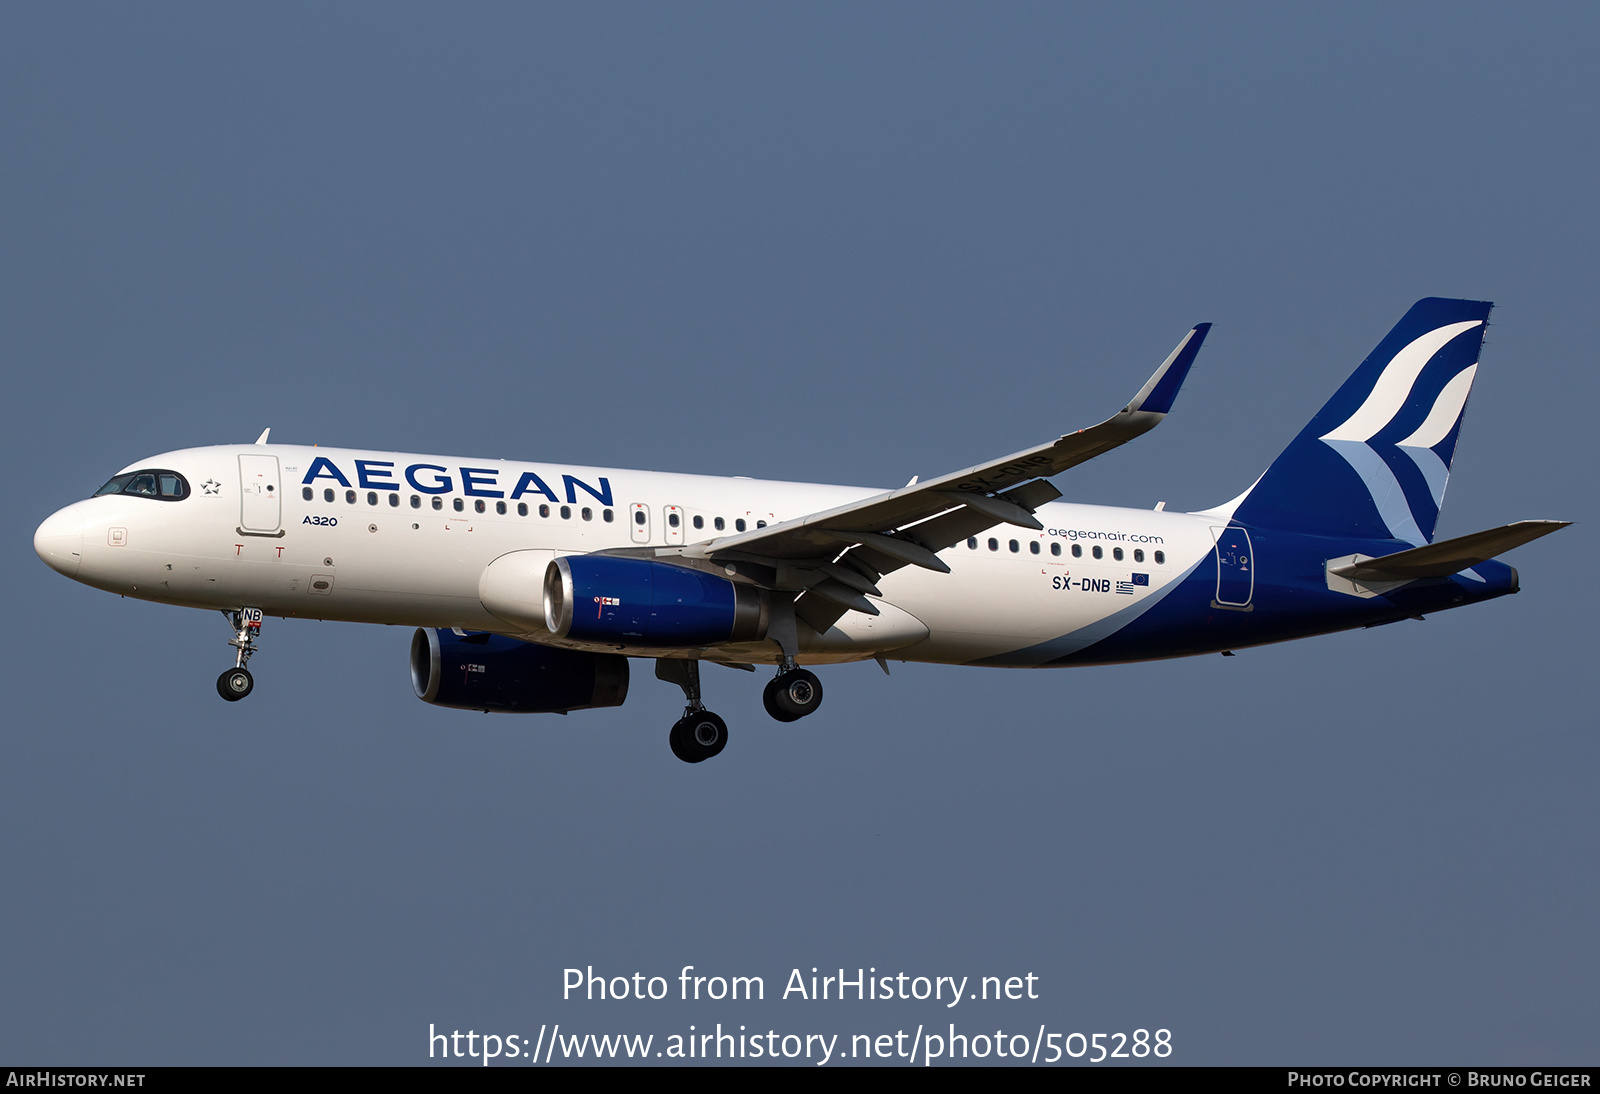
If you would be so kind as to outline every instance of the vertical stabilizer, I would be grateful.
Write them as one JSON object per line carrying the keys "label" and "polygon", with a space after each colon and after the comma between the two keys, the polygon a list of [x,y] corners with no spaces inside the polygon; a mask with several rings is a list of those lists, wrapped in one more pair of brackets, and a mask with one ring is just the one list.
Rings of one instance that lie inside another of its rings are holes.
{"label": "vertical stabilizer", "polygon": [[1417,302],[1272,465],[1239,503],[1232,516],[1241,524],[1320,535],[1392,538],[1419,546],[1432,540],[1492,303],[1429,297]]}

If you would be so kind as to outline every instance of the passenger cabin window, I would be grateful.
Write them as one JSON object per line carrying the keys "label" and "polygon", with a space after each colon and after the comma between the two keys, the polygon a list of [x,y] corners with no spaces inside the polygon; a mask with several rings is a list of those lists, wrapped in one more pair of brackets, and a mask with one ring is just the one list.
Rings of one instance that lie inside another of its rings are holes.
{"label": "passenger cabin window", "polygon": [[1072,557],[1077,558],[1082,557],[1082,548],[1081,544],[1076,544],[1076,543],[1071,546],[1071,553]]}
{"label": "passenger cabin window", "polygon": [[331,488],[324,489],[324,500],[329,503],[333,502],[335,497],[334,492]]}
{"label": "passenger cabin window", "polygon": [[742,518],[737,518],[735,522],[735,529],[739,532],[744,532],[746,529],[746,521]]}
{"label": "passenger cabin window", "polygon": [[345,498],[347,504],[356,504],[357,500],[357,491],[353,490],[347,490]]}
{"label": "passenger cabin window", "polygon": [[567,520],[571,518],[571,507],[563,505],[560,509],[560,519]]}
{"label": "passenger cabin window", "polygon": [[304,500],[309,501],[313,500],[314,492],[312,488],[306,485],[302,490],[302,496]]}
{"label": "passenger cabin window", "polygon": [[1060,543],[1053,542],[1050,546],[1050,552],[1052,556],[1059,557],[1062,552]]}
{"label": "passenger cabin window", "polygon": [[496,511],[498,515],[505,515],[507,512],[507,504],[503,501],[496,501]]}
{"label": "passenger cabin window", "polygon": [[1030,541],[1029,547],[1032,554],[1036,555],[1040,554],[1041,549],[1038,541]]}
{"label": "passenger cabin window", "polygon": [[519,502],[517,508],[518,515],[520,516],[527,517],[529,510],[526,502]]}
{"label": "passenger cabin window", "polygon": [[548,518],[550,515],[550,507],[542,503],[539,507],[539,516],[542,518]]}
{"label": "passenger cabin window", "polygon": [[399,507],[400,503],[400,498],[398,493],[388,493],[388,503],[390,507]]}
{"label": "passenger cabin window", "polygon": [[1142,563],[1144,560],[1144,552],[1140,549],[1135,549],[1133,553],[1133,558],[1136,563]]}
{"label": "passenger cabin window", "polygon": [[993,552],[999,550],[999,541],[995,538],[988,538],[988,549]]}
{"label": "passenger cabin window", "polygon": [[1011,553],[1018,553],[1020,549],[1019,542],[1013,539],[1009,541],[1008,546]]}
{"label": "passenger cabin window", "polygon": [[474,502],[474,508],[477,513],[485,513],[487,507],[485,501],[479,499]]}
{"label": "passenger cabin window", "polygon": [[1092,548],[1092,554],[1094,558],[1098,560],[1103,558],[1103,550],[1101,546],[1097,545]]}
{"label": "passenger cabin window", "polygon": [[1165,560],[1165,556],[1163,551],[1159,550],[1155,551],[1153,557],[1156,564],[1164,564]]}
{"label": "passenger cabin window", "polygon": [[587,521],[591,521],[593,516],[593,512],[591,508],[586,507],[581,509],[580,514],[582,520]]}
{"label": "passenger cabin window", "polygon": [[725,529],[725,520],[720,516],[713,519],[714,530],[721,531]]}
{"label": "passenger cabin window", "polygon": [[376,492],[369,492],[367,496],[367,501],[370,506],[375,506],[379,504]]}
{"label": "passenger cabin window", "polygon": [[148,469],[125,474],[114,477],[91,496],[97,496],[117,494],[126,494],[170,501],[179,501],[189,497],[190,489],[186,479],[175,472],[161,469]]}
{"label": "passenger cabin window", "polygon": [[614,520],[614,511],[608,508],[603,510],[602,516],[605,523],[612,523]]}
{"label": "passenger cabin window", "polygon": [[674,512],[668,514],[668,525],[672,528],[678,528],[680,525],[680,517],[678,513]]}
{"label": "passenger cabin window", "polygon": [[697,515],[692,518],[693,527],[697,530],[704,529],[704,520],[703,516]]}
{"label": "passenger cabin window", "polygon": [[464,499],[458,497],[453,499],[453,507],[455,511],[460,512],[464,510]]}
{"label": "passenger cabin window", "polygon": [[436,495],[431,500],[432,508],[436,511],[443,510],[443,503],[442,498]]}
{"label": "passenger cabin window", "polygon": [[1117,547],[1113,549],[1113,559],[1119,561],[1123,560],[1124,556],[1123,548]]}
{"label": "passenger cabin window", "polygon": [[415,509],[420,508],[421,506],[421,497],[415,494],[410,496],[410,506]]}
{"label": "passenger cabin window", "polygon": [[647,518],[646,512],[642,509],[635,511],[634,518],[636,525],[642,526],[646,524]]}
{"label": "passenger cabin window", "polygon": [[966,542],[969,549],[974,550],[978,549],[978,541],[976,537],[969,537]]}

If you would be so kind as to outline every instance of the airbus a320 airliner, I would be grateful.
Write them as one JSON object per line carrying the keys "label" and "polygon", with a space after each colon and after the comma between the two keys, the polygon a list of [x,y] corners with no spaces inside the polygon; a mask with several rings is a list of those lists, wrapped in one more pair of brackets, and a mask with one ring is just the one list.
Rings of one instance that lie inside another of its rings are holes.
{"label": "airbus a320 airliner", "polygon": [[792,722],[818,710],[823,687],[807,666],[871,659],[1032,668],[1120,663],[1216,652],[1412,618],[1518,591],[1518,572],[1492,556],[1565,526],[1565,521],[1524,521],[1442,542],[1431,541],[1492,304],[1430,297],[1416,303],[1263,475],[1230,503],[1188,514],[1070,504],[1048,479],[1149,431],[1167,415],[1210,327],[1194,326],[1123,410],[1102,423],[995,461],[886,492],[834,486],[274,444],[197,447],[158,455],[123,469],[93,495],[53,513],[35,532],[36,553],[59,573],[112,593],[225,613],[236,663],[217,680],[221,698],[239,701],[252,691],[251,659],[264,615],[416,626],[410,656],[414,692],[427,703],[479,711],[554,714],[624,702],[631,658],[653,658],[656,675],[683,688],[687,709],[668,734],[673,753],[691,764],[719,754],[728,727],[701,703],[700,662],[746,669],[776,664],[763,701],[773,719]]}

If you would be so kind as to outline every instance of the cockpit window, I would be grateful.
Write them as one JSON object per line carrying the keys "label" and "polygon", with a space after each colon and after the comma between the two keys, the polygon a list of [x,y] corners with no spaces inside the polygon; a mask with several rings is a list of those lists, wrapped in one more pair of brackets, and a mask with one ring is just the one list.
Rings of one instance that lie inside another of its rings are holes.
{"label": "cockpit window", "polygon": [[113,477],[92,496],[98,496],[121,493],[123,489],[134,476],[131,474]]}
{"label": "cockpit window", "polygon": [[128,494],[172,501],[182,500],[190,495],[190,488],[186,479],[176,472],[160,469],[145,469],[114,477],[92,495]]}

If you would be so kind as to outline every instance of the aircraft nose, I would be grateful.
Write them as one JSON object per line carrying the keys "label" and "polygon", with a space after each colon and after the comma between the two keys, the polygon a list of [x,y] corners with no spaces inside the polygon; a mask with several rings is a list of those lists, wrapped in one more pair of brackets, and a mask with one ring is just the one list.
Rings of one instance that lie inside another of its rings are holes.
{"label": "aircraft nose", "polygon": [[37,529],[34,538],[34,547],[40,558],[53,569],[67,577],[75,577],[81,561],[83,545],[83,518],[76,505],[70,505],[49,516]]}

